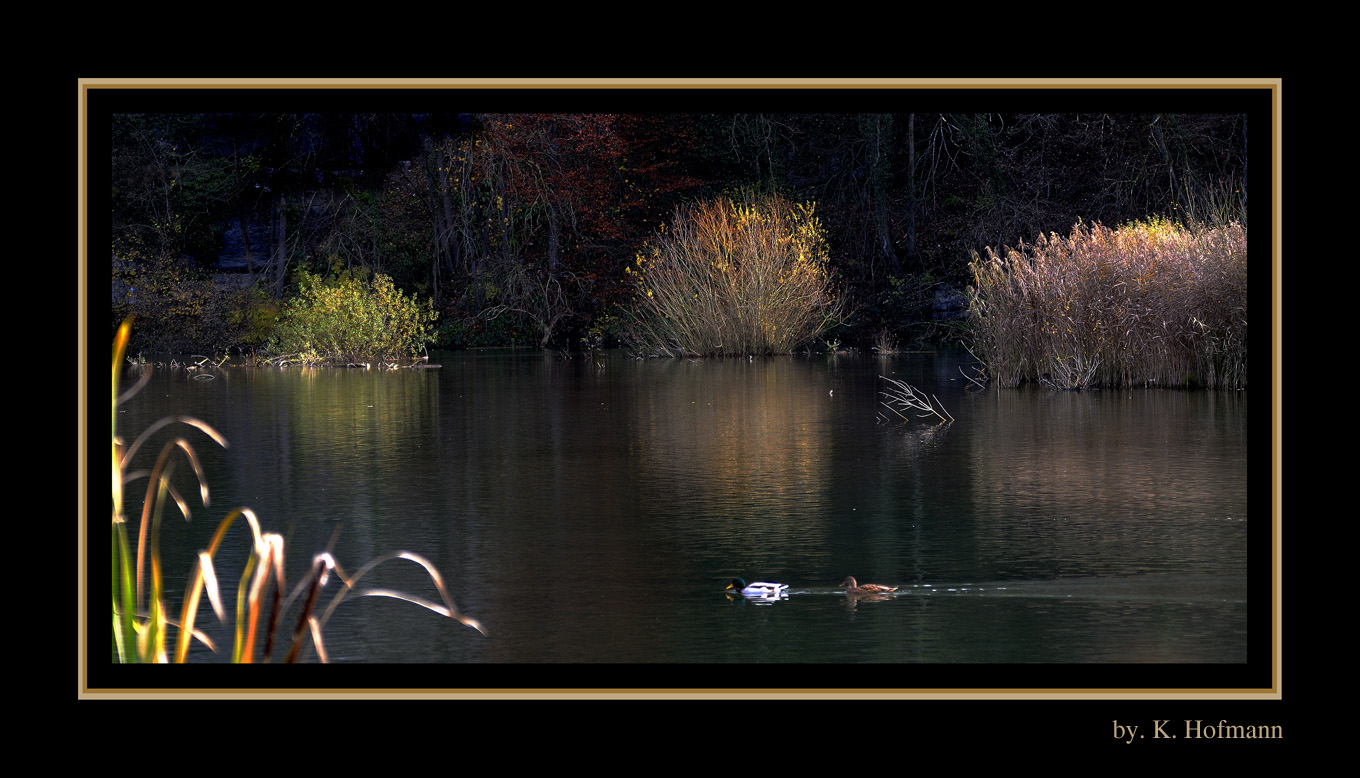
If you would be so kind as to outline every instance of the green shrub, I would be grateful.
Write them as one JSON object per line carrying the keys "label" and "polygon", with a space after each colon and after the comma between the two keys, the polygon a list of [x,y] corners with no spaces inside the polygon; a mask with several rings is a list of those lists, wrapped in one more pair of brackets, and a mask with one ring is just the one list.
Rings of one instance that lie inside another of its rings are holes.
{"label": "green shrub", "polygon": [[317,276],[302,270],[300,274],[300,295],[288,304],[270,342],[270,351],[278,355],[297,354],[310,361],[366,361],[414,356],[431,340],[435,315],[431,301],[420,302],[396,289],[389,277],[379,274],[366,283],[347,275],[325,282]]}
{"label": "green shrub", "polygon": [[235,305],[227,311],[226,320],[229,329],[234,333],[237,346],[254,348],[264,346],[268,341],[281,314],[281,304],[270,298],[268,294],[257,286],[234,292],[231,298]]}
{"label": "green shrub", "polygon": [[166,253],[144,251],[124,245],[115,245],[113,272],[114,297],[112,307],[112,325],[115,331],[120,321],[130,317],[138,321],[138,330],[130,347],[134,351],[176,353],[220,351],[239,343],[241,334],[229,319],[229,313],[239,307],[239,294],[215,288],[211,276],[193,263]]}
{"label": "green shrub", "polygon": [[1245,388],[1247,383],[1247,231],[1238,223],[1214,226],[1180,224],[1154,219],[1111,228],[1077,224],[1069,237],[1042,236],[1032,245],[1007,250],[1004,258],[988,247],[986,260],[974,254],[972,298],[973,351],[986,366],[989,376],[1007,387],[1034,380],[1064,388],[1148,386]]}
{"label": "green shrub", "polygon": [[628,272],[635,286],[637,304],[628,337],[637,348],[666,354],[755,354],[786,353],[826,331],[843,313],[829,274],[825,236],[812,204],[792,204],[778,196],[746,195],[736,200],[724,198],[702,202],[688,209],[678,209],[670,225],[649,242]]}

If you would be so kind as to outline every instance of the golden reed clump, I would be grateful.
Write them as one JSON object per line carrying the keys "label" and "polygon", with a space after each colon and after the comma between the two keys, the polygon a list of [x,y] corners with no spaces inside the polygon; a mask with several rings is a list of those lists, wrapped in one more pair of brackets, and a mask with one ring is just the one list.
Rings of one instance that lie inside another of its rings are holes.
{"label": "golden reed clump", "polygon": [[792,203],[777,195],[759,196],[747,193],[735,199],[723,198],[706,201],[676,211],[673,219],[644,248],[628,271],[638,299],[629,335],[635,347],[649,352],[673,355],[730,355],[786,353],[823,333],[844,314],[828,268],[825,234],[811,204]]}
{"label": "golden reed clump", "polygon": [[1077,223],[1069,236],[1040,236],[1034,244],[1005,249],[1004,257],[988,247],[986,259],[973,254],[971,302],[975,353],[985,365],[990,378],[1007,387],[1033,380],[1066,389],[1139,386],[1245,388],[1247,381],[1247,231],[1238,223],[1190,226],[1154,219],[1113,228]]}

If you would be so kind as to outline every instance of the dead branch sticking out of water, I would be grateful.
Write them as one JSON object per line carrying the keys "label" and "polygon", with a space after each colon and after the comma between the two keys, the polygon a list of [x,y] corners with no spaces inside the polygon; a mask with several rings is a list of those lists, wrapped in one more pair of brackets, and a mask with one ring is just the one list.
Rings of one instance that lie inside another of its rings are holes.
{"label": "dead branch sticking out of water", "polygon": [[917,417],[924,418],[934,414],[944,424],[955,420],[935,396],[931,395],[928,400],[924,394],[907,383],[886,377],[879,377],[891,385],[890,389],[880,392],[887,400],[881,403],[906,421],[907,417],[902,411],[919,411]]}

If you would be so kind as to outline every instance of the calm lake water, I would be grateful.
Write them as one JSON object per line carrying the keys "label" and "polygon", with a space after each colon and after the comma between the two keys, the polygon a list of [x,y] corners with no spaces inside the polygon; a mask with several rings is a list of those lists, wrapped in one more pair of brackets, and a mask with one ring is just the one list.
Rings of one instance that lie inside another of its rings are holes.
{"label": "calm lake water", "polygon": [[[606,664],[1228,664],[1248,662],[1248,449],[1246,392],[977,390],[963,378],[953,353],[638,361],[618,352],[562,358],[537,352],[433,354],[440,369],[390,371],[221,368],[200,375],[165,368],[118,414],[119,431],[128,438],[166,414],[189,414],[212,424],[231,444],[223,450],[195,431],[178,427],[202,456],[213,501],[189,522],[167,522],[163,538],[170,586],[184,586],[191,559],[230,507],[246,506],[288,540],[290,582],[299,579],[313,552],[329,548],[348,571],[385,552],[407,549],[427,557],[442,572],[460,608],[486,625],[487,636],[409,603],[372,596],[342,603],[324,631],[331,663]],[[902,380],[936,397],[956,421],[898,417],[882,406],[880,375]],[[437,600],[420,567],[399,560],[379,567],[365,582]],[[789,597],[771,603],[730,597],[723,590],[732,577],[788,583]],[[845,576],[901,587],[892,597],[854,600],[836,589]],[[219,560],[219,575],[229,582],[239,576],[247,539],[242,529]],[[146,468],[171,430],[163,430],[134,465]],[[229,646],[205,605],[200,624]],[[213,653],[197,648],[192,660],[213,662]],[[197,493],[183,476],[182,494]]]}

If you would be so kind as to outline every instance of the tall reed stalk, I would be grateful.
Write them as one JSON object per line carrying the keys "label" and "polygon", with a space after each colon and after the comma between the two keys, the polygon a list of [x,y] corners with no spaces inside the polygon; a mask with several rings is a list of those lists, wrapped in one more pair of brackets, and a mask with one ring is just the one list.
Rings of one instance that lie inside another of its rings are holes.
{"label": "tall reed stalk", "polygon": [[[377,558],[349,577],[329,553],[316,554],[303,580],[289,592],[284,569],[284,541],[281,535],[264,532],[254,512],[241,507],[230,512],[218,525],[207,548],[197,554],[177,620],[173,619],[165,594],[163,565],[159,545],[159,527],[167,507],[190,519],[189,505],[173,484],[173,477],[182,461],[192,469],[204,508],[209,505],[209,489],[193,443],[181,436],[165,444],[150,470],[129,471],[131,460],[156,431],[175,424],[190,426],[225,448],[228,442],[209,425],[189,416],[169,416],[154,423],[129,446],[117,434],[117,407],[144,387],[152,371],[148,366],[136,385],[120,396],[120,375],[131,330],[130,322],[124,321],[114,338],[112,370],[112,538],[112,651],[120,663],[169,662],[170,634],[175,631],[173,662],[187,661],[191,639],[218,650],[209,636],[195,629],[201,598],[206,595],[219,622],[229,624],[214,564],[215,557],[238,518],[246,520],[251,550],[237,587],[231,659],[236,662],[272,661],[281,628],[292,619],[284,662],[298,661],[307,645],[315,648],[322,661],[327,660],[321,630],[340,602],[352,596],[383,596],[407,600],[485,633],[479,621],[459,613],[437,569],[420,555],[400,551]],[[440,603],[385,589],[358,589],[358,582],[380,563],[402,558],[423,566],[438,592]],[[124,509],[127,485],[147,478],[134,553]],[[320,592],[334,576],[342,583],[327,607],[318,614]],[[290,616],[291,605],[301,600],[299,612]]]}
{"label": "tall reed stalk", "polygon": [[1067,238],[1052,234],[998,254],[989,247],[985,259],[973,254],[971,300],[973,351],[986,366],[989,377],[1005,387],[1032,380],[1067,389],[1139,386],[1245,388],[1247,383],[1247,245],[1245,229],[1235,222],[1219,226],[1185,225],[1154,219],[1113,228],[1077,223]]}

